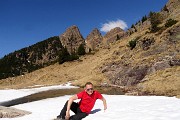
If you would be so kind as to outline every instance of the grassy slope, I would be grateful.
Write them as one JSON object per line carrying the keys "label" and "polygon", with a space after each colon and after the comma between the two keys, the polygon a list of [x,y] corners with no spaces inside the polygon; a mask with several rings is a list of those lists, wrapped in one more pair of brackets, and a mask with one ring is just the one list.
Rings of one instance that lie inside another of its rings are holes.
{"label": "grassy slope", "polygon": [[105,79],[102,74],[98,73],[96,69],[104,60],[105,58],[109,56],[110,52],[109,53],[107,49],[106,51],[105,49],[98,52],[94,55],[87,55],[80,58],[80,61],[69,62],[59,65],[58,63],[41,69],[25,75],[12,78],[10,78],[3,80],[0,81],[0,87],[3,88],[9,87],[10,88],[21,88],[25,87],[39,84],[42,85],[50,85],[63,83],[67,81],[72,81],[75,83],[73,84],[83,85],[85,81],[95,81],[95,84],[105,80]]}
{"label": "grassy slope", "polygon": [[180,67],[178,66],[179,67],[175,66],[177,67],[168,68],[164,70],[157,71],[156,73],[146,76],[147,81],[141,84],[138,85],[140,86],[144,86],[143,89],[143,91],[149,92],[150,94],[167,95],[169,96],[180,95]]}

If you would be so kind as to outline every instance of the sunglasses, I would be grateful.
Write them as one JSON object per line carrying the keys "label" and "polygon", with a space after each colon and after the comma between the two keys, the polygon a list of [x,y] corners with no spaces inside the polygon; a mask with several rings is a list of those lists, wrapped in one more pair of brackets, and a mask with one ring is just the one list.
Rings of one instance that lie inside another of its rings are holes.
{"label": "sunglasses", "polygon": [[91,90],[92,92],[93,88],[89,88],[85,90],[90,91]]}

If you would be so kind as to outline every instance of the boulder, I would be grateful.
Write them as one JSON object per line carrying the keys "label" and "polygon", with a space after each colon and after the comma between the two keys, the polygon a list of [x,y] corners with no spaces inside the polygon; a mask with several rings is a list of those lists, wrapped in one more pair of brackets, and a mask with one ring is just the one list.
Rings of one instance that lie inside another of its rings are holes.
{"label": "boulder", "polygon": [[8,107],[0,106],[0,118],[12,118],[19,117],[30,114],[32,113],[27,111],[16,109],[17,108]]}

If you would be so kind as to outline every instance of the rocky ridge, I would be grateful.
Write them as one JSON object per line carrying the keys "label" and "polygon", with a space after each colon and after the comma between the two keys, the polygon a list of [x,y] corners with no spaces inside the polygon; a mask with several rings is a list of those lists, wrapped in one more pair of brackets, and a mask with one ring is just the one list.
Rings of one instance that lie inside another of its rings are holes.
{"label": "rocky ridge", "polygon": [[99,48],[101,46],[103,38],[101,34],[97,28],[93,29],[92,31],[87,37],[85,41],[86,41],[86,45],[88,49],[89,48],[94,51],[94,50]]}
{"label": "rocky ridge", "polygon": [[106,44],[109,45],[109,44],[114,42],[120,39],[125,35],[125,31],[120,28],[121,27],[117,27],[112,29],[103,36],[103,42],[106,46]]}
{"label": "rocky ridge", "polygon": [[79,30],[77,26],[74,25],[74,26],[69,27],[64,33],[59,36],[61,42],[63,46],[67,48],[67,49],[70,54],[75,53],[76,53],[78,48],[81,44],[85,45],[85,43],[84,39]]}

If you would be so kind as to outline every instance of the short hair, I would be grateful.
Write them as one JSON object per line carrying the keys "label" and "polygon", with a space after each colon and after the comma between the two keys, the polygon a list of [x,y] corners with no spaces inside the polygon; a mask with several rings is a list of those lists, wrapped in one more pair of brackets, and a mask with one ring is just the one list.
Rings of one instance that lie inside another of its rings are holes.
{"label": "short hair", "polygon": [[86,88],[86,85],[92,85],[92,86],[94,85],[90,82],[86,82],[85,86]]}

